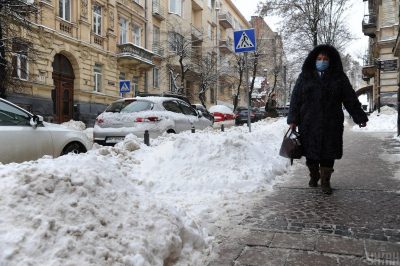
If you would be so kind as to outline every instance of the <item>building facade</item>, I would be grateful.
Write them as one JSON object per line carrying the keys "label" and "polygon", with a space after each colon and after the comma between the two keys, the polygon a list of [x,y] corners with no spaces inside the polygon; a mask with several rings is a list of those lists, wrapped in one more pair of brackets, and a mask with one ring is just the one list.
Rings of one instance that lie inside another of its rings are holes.
{"label": "building facade", "polygon": [[286,60],[283,47],[283,43],[280,35],[271,29],[262,17],[256,16],[252,16],[250,22],[256,33],[256,38],[258,46],[257,51],[259,55],[258,61],[257,76],[260,77],[265,77],[265,82],[261,83],[259,92],[254,94],[256,98],[252,99],[255,105],[261,106],[266,103],[268,94],[274,93],[276,97],[279,106],[284,106],[289,96],[289,88],[285,88],[284,80],[286,68]]}
{"label": "building facade", "polygon": [[395,49],[398,32],[399,22],[399,0],[363,0],[368,3],[368,14],[366,14],[362,23],[363,34],[370,37],[369,46],[369,52],[364,64],[362,71],[363,75],[363,79],[369,82],[369,86],[364,87],[364,91],[370,95],[370,107],[374,110],[383,105],[395,106],[397,104],[398,80],[399,76],[398,69],[393,63],[398,61],[399,52]]}
{"label": "building facade", "polygon": [[[36,113],[44,116],[45,120],[59,123],[74,119],[92,125],[96,116],[111,102],[121,97],[130,97],[143,93],[176,92],[177,87],[182,88],[179,92],[188,96],[192,102],[197,103],[200,86],[200,69],[196,68],[194,60],[208,56],[213,59],[218,78],[208,85],[205,95],[206,103],[215,104],[219,101],[228,105],[232,103],[232,96],[237,80],[235,68],[236,57],[233,51],[233,30],[251,27],[231,0],[49,0],[36,0],[40,13],[35,17],[32,31],[29,35],[21,33],[21,41],[15,43],[16,48],[12,59],[14,67],[13,76],[23,82],[23,91],[13,92],[8,96],[10,100]],[[187,40],[188,51],[183,60],[183,69],[177,54],[177,46],[171,45],[171,39]],[[30,42],[38,52],[38,56],[31,63],[24,59],[24,43]],[[120,93],[120,80],[130,80],[131,90],[125,93]],[[186,78],[181,83],[182,68]]]}

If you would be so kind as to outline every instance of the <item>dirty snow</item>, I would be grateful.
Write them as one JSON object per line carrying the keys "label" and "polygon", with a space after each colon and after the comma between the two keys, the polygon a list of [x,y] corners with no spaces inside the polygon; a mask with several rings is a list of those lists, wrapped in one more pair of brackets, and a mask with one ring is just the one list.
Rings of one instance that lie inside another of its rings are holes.
{"label": "dirty snow", "polygon": [[164,135],[151,141],[151,147],[145,146],[140,139],[132,135],[127,136],[125,141],[113,147],[96,146],[86,154],[62,156],[56,159],[45,157],[37,161],[16,164],[0,165],[0,265],[205,265],[207,259],[213,251],[213,237],[224,224],[229,222],[229,216],[246,214],[252,200],[249,193],[270,190],[287,168],[289,161],[278,156],[279,147],[286,128],[285,119],[268,120],[253,124],[251,134],[245,126],[228,129],[224,132],[210,130],[198,131],[194,134],[187,132],[175,135]]}

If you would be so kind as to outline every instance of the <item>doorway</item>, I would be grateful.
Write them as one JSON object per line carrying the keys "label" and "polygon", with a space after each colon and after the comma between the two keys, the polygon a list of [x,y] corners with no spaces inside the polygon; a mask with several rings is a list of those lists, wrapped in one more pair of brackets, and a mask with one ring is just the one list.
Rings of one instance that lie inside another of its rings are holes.
{"label": "doorway", "polygon": [[53,73],[52,77],[54,82],[54,88],[52,94],[53,103],[54,121],[60,123],[67,122],[73,118],[73,94],[74,74],[72,66],[70,62],[64,55],[60,54],[56,54],[52,65],[53,67]]}

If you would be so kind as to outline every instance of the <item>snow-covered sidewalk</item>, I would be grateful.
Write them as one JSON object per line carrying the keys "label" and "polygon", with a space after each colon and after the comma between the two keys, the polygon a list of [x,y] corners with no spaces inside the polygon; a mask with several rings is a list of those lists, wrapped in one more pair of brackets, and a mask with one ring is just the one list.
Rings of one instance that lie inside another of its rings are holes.
{"label": "snow-covered sidewalk", "polygon": [[95,145],[94,149],[85,154],[64,156],[56,159],[46,158],[20,164],[0,165],[0,264],[11,265],[64,265],[68,264],[83,265],[204,265],[207,258],[213,251],[213,237],[229,216],[245,214],[252,200],[248,193],[269,190],[288,167],[288,161],[277,154],[287,126],[285,119],[260,121],[252,125],[253,132],[249,133],[246,126],[230,128],[223,132],[210,129],[193,134],[188,132],[175,135],[165,135],[151,141],[151,147],[145,146],[141,140],[131,135],[115,147],[104,147]]}

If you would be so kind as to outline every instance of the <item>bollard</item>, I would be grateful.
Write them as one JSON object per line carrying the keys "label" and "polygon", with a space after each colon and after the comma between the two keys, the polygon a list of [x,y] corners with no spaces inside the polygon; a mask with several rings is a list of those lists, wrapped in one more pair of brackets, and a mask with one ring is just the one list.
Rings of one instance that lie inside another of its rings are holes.
{"label": "bollard", "polygon": [[191,128],[191,133],[195,133],[195,128],[193,124]]}
{"label": "bollard", "polygon": [[148,146],[150,146],[149,135],[149,134],[148,130],[145,130],[144,135],[144,143]]}
{"label": "bollard", "polygon": [[221,127],[221,131],[224,132],[224,124],[222,124]]}

